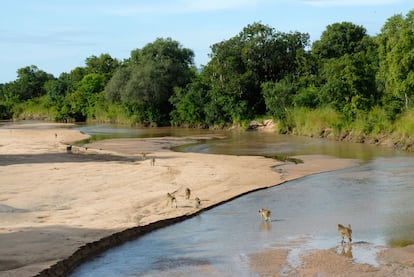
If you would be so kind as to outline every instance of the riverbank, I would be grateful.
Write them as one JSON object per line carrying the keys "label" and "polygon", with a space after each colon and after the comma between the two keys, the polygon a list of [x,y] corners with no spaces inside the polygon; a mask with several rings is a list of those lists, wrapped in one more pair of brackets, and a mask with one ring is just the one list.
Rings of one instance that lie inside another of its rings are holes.
{"label": "riverbank", "polygon": [[[126,229],[156,223],[166,219],[190,215],[248,192],[272,186],[311,174],[354,166],[357,161],[318,156],[302,156],[303,164],[286,164],[267,158],[171,152],[169,148],[198,138],[121,139],[101,141],[80,147],[73,146],[71,153],[67,153],[67,144],[89,137],[77,131],[62,128],[32,129],[28,126],[15,129],[0,129],[0,174],[2,182],[0,189],[0,257],[0,276],[32,276],[68,257],[84,245],[112,235]],[[166,192],[175,192],[178,208],[166,206]],[[184,192],[187,186],[193,191],[190,200],[185,199]],[[194,197],[202,199],[200,209],[194,206]],[[272,170],[276,165],[279,170]]]}

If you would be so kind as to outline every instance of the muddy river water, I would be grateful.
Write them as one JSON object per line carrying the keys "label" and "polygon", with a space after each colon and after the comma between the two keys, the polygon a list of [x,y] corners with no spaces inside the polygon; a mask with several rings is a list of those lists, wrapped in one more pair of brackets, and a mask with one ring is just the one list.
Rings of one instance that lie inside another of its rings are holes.
{"label": "muddy river water", "polygon": [[[71,276],[255,276],[248,266],[248,255],[270,249],[291,249],[288,259],[291,266],[299,266],[299,256],[309,251],[317,249],[335,249],[338,253],[342,250],[336,227],[338,223],[352,224],[353,234],[353,244],[352,251],[354,262],[376,264],[375,256],[378,251],[396,241],[414,240],[414,155],[378,148],[374,146],[346,143],[340,143],[324,140],[284,136],[273,134],[252,132],[226,133],[227,139],[206,141],[190,146],[181,147],[178,151],[191,151],[203,153],[218,153],[235,155],[296,154],[322,154],[346,158],[356,158],[361,160],[360,165],[353,168],[310,176],[268,189],[252,193],[207,211],[189,220],[158,230],[108,251],[77,269]],[[144,131],[132,131],[104,126],[79,127],[82,131],[105,136],[111,133],[137,137],[175,135],[192,135],[201,131],[178,131],[174,129],[156,129]],[[262,222],[257,211],[261,206],[272,210],[271,223]]]}

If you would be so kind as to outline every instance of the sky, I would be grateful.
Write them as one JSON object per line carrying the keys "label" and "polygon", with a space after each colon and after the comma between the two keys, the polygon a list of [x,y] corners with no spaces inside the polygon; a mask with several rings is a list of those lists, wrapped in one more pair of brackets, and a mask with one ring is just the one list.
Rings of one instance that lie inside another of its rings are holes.
{"label": "sky", "polygon": [[193,50],[195,55],[194,59],[196,66],[200,67],[209,63],[210,46],[238,35],[247,25],[257,22],[267,25],[278,31],[287,33],[296,31],[309,34],[312,42],[318,39],[329,24],[346,21],[365,27],[368,34],[373,36],[381,32],[381,28],[390,17],[397,14],[405,15],[414,8],[414,0],[1,0],[0,35],[0,84],[17,80],[17,69],[35,64],[40,69],[57,77],[64,72],[69,72],[79,66],[85,66],[86,58],[106,53],[119,60],[129,58],[131,50],[140,49],[159,38],[171,38],[179,42],[181,46]]}

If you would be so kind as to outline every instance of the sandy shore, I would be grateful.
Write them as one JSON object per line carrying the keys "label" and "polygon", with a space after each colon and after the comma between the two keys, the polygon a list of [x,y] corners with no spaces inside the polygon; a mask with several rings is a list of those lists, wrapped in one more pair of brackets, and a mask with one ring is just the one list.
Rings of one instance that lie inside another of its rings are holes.
{"label": "sandy shore", "polygon": [[[0,129],[0,276],[32,276],[70,255],[83,245],[128,228],[144,225],[164,219],[195,213],[199,210],[194,207],[194,198],[198,196],[202,200],[200,209],[212,206],[250,191],[275,185],[311,174],[354,166],[357,161],[338,159],[322,156],[302,156],[303,164],[286,164],[262,157],[230,156],[172,152],[167,148],[185,142],[179,138],[139,139],[126,139],[101,141],[82,147],[73,147],[72,153],[66,153],[66,144],[88,138],[78,131],[59,128],[33,129],[27,128]],[[251,257],[252,269],[262,273],[271,271],[273,276],[277,276],[286,259],[286,254],[269,250]],[[321,251],[316,255],[304,257],[304,271],[294,271],[301,276],[311,276],[316,272],[327,272],[325,276],[340,276],[334,267],[324,271],[325,258],[334,260],[343,258],[335,253]],[[178,202],[178,208],[167,207],[165,196],[167,192],[175,192]],[[384,259],[389,262],[399,255],[397,251],[384,253]],[[264,261],[275,256],[280,260],[269,268]],[[191,188],[192,194],[190,201],[184,198],[185,187]],[[413,260],[408,258],[405,263],[412,266]],[[411,248],[405,248],[405,252],[412,254]],[[150,163],[155,157],[155,165]],[[273,170],[278,165],[279,171]],[[145,160],[142,153],[146,153]]]}

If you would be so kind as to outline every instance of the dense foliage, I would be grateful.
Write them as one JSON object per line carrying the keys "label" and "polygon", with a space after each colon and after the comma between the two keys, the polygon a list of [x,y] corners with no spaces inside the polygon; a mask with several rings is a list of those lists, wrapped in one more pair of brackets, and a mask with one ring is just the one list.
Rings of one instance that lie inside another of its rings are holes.
{"label": "dense foliage", "polygon": [[[311,42],[308,34],[297,32],[284,33],[261,23],[250,24],[235,36],[211,46],[210,61],[202,68],[197,70],[193,63],[194,53],[170,38],[159,38],[140,49],[132,50],[129,58],[122,61],[113,58],[108,54],[86,58],[85,67],[78,67],[56,78],[32,65],[17,70],[17,80],[0,85],[0,119],[40,117],[58,121],[100,121],[152,125],[168,125],[196,127],[222,126],[237,124],[259,117],[270,116],[280,122],[280,131],[303,133],[303,126],[307,124],[305,119],[313,118],[313,129],[317,126],[319,131],[329,127],[335,131],[356,128],[366,133],[399,132],[389,127],[410,115],[414,90],[414,9],[406,15],[396,15],[388,19],[377,36],[369,36],[364,27],[348,22],[335,23],[326,27],[319,40]],[[314,118],[316,114],[320,116],[319,120]]]}

